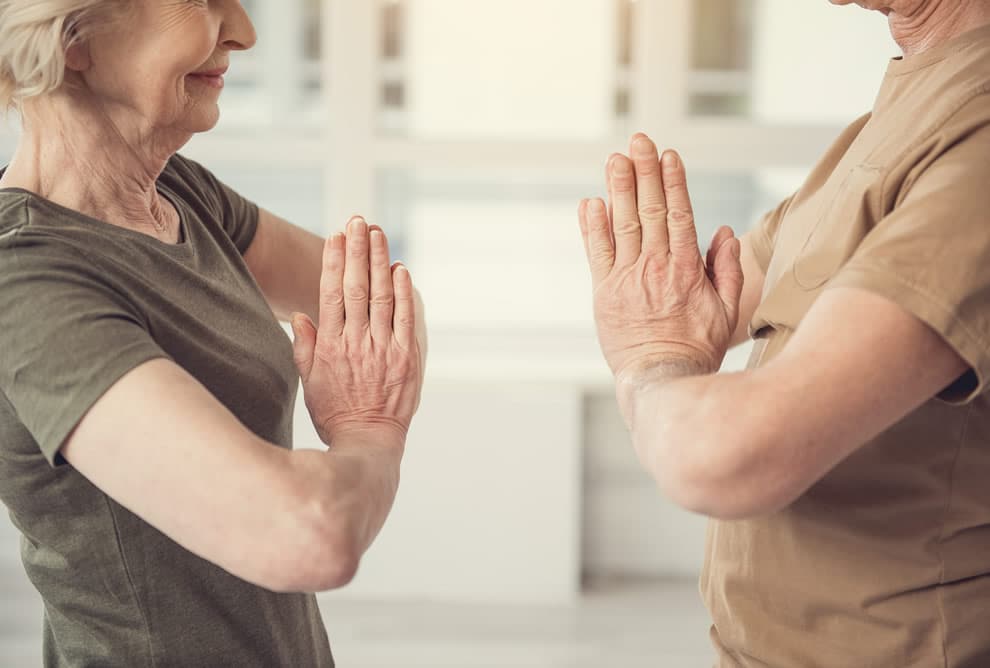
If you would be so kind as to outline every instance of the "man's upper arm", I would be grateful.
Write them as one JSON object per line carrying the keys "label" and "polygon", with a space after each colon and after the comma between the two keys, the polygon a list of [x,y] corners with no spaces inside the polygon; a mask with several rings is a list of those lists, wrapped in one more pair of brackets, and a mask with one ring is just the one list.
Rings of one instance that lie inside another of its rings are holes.
{"label": "man's upper arm", "polygon": [[758,260],[754,248],[754,236],[760,232],[750,231],[741,238],[741,253],[740,258],[744,275],[744,280],[740,303],[739,320],[731,341],[730,345],[735,346],[745,342],[749,339],[748,327],[753,315],[758,307],[762,296],[765,279],[765,271]]}
{"label": "man's upper arm", "polygon": [[751,459],[755,477],[771,488],[774,483],[757,471],[759,458],[788,488],[778,501],[790,501],[847,456],[936,395],[951,402],[970,402],[990,388],[990,230],[987,224],[990,196],[986,184],[990,176],[990,123],[985,122],[988,101],[984,99],[957,113],[959,141],[941,142],[942,154],[926,154],[927,164],[900,188],[900,202],[870,229],[850,257],[831,278],[781,352],[765,366],[753,372],[752,396],[760,397],[759,403],[746,407],[757,415],[745,424],[757,434],[749,446],[761,455]]}
{"label": "man's upper arm", "polygon": [[730,342],[730,346],[735,346],[749,340],[748,326],[761,301],[767,272],[773,253],[776,236],[794,196],[783,201],[775,208],[764,215],[753,228],[741,237],[741,260],[744,276],[744,283],[740,303],[740,317],[735,331]]}
{"label": "man's upper arm", "polygon": [[965,372],[968,366],[943,338],[919,318],[890,299],[864,289],[839,287],[825,291],[816,301],[780,354],[765,366],[751,372],[750,391],[760,400],[746,407],[749,448],[748,470],[739,474],[750,488],[747,497],[773,496],[757,504],[764,510],[786,506],[846,457],[942,391]]}
{"label": "man's upper arm", "polygon": [[[271,588],[273,575],[265,565],[278,563],[278,554],[303,547],[284,544],[292,535],[278,529],[299,510],[287,475],[289,452],[268,444],[253,435],[195,379],[170,360],[160,359],[144,363],[122,377],[91,407],[61,447],[61,454],[72,466],[106,494],[187,549],[246,580]],[[263,490],[263,494],[245,492]]]}

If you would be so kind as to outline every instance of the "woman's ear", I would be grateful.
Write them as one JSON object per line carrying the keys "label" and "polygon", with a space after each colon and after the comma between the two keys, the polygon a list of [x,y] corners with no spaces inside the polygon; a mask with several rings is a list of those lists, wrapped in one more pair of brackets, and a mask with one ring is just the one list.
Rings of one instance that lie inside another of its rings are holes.
{"label": "woman's ear", "polygon": [[66,52],[66,67],[70,70],[77,72],[83,72],[89,69],[91,65],[91,60],[88,43],[84,42],[75,42],[70,45]]}

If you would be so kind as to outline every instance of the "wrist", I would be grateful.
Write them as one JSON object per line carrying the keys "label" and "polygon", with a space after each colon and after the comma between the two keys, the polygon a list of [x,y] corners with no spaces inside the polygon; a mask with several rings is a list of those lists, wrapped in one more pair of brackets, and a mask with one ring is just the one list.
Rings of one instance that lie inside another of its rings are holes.
{"label": "wrist", "polygon": [[642,360],[618,370],[615,375],[616,385],[616,396],[620,410],[628,426],[632,430],[636,412],[636,403],[639,398],[660,387],[679,379],[716,373],[717,368],[713,369],[711,364],[689,357],[677,355],[673,355],[646,360]]}
{"label": "wrist", "polygon": [[406,430],[396,425],[386,424],[362,424],[350,426],[340,426],[334,429],[332,433],[325,435],[321,434],[321,439],[332,450],[341,450],[353,448],[370,449],[368,448],[396,451],[400,454],[404,451],[407,434]]}

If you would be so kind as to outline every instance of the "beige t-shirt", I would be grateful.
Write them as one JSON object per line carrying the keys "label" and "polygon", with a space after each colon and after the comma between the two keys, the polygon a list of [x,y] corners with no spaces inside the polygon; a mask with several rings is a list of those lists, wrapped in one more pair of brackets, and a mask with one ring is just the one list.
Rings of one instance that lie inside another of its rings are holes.
{"label": "beige t-shirt", "polygon": [[990,24],[937,49],[891,62],[873,111],[850,126],[821,160],[800,190],[764,219],[754,235],[756,254],[766,273],[763,299],[750,325],[756,344],[750,366],[761,366],[781,351],[821,291],[836,286],[866,288],[897,303],[934,328],[972,367],[957,383],[850,456],[783,512],[755,520],[711,522],[701,588],[713,618],[712,637],[722,666],[779,667],[987,668],[990,664],[990,378]]}

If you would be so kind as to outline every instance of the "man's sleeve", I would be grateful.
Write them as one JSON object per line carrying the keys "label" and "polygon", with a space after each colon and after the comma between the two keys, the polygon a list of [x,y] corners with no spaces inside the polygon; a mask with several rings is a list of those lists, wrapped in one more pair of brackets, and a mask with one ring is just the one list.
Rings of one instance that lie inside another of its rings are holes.
{"label": "man's sleeve", "polygon": [[784,216],[792,201],[793,195],[779,204],[776,208],[762,216],[752,229],[749,236],[751,247],[762,272],[766,275],[773,254],[777,233]]}
{"label": "man's sleeve", "polygon": [[939,397],[948,401],[966,403],[985,392],[990,375],[990,127],[989,123],[953,145],[930,164],[916,179],[897,207],[868,234],[850,260],[830,282],[829,287],[854,287],[869,290],[893,301],[926,323],[942,337],[970,367],[970,371]]}

